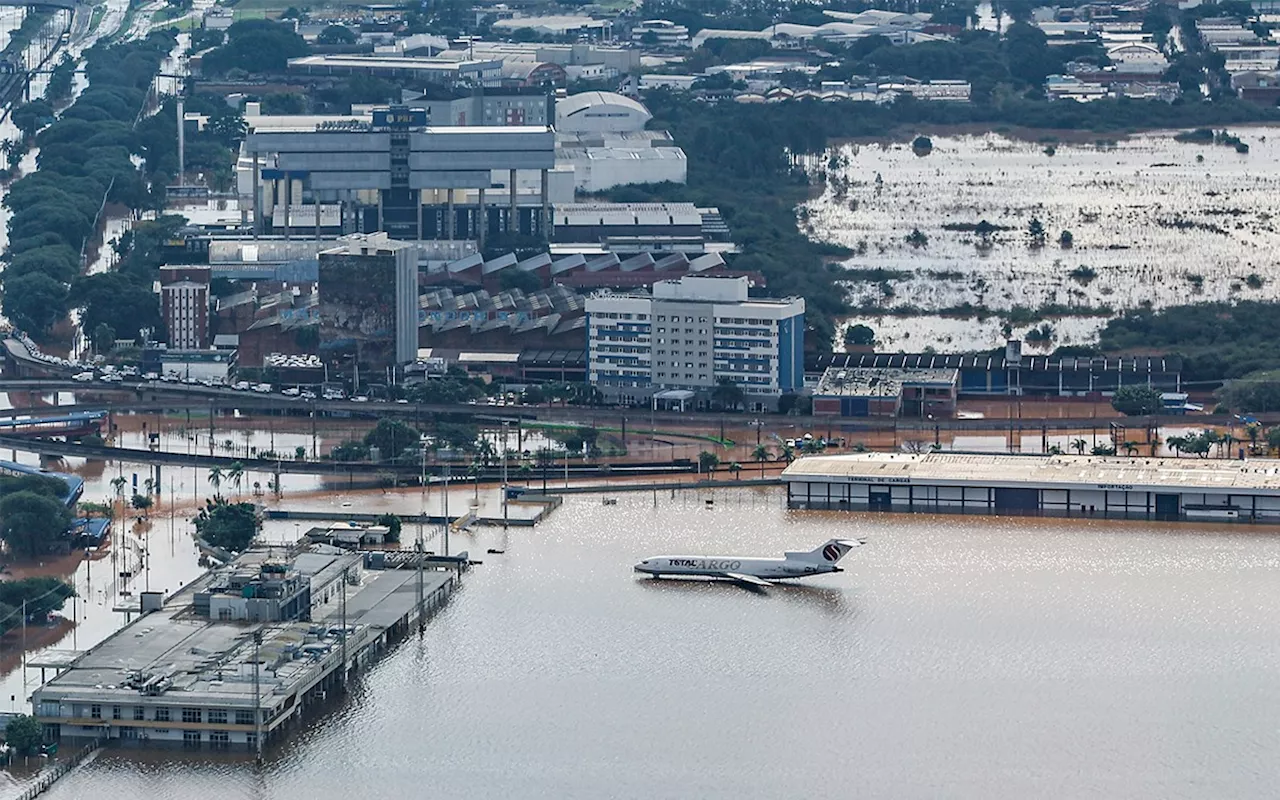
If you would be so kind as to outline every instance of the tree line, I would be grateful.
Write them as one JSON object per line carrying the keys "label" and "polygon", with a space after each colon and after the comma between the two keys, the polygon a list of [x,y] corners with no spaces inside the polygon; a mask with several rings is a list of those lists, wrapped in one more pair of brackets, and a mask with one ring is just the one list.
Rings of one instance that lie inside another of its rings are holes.
{"label": "tree line", "polygon": [[152,191],[130,157],[144,156],[133,126],[143,107],[149,85],[176,41],[170,32],[157,32],[140,41],[111,45],[98,45],[86,52],[85,69],[90,84],[60,118],[34,136],[40,151],[37,171],[13,183],[3,203],[12,213],[8,223],[9,244],[4,257],[8,264],[3,274],[3,310],[16,327],[40,337],[65,316],[73,301],[72,289],[81,271],[80,255],[86,240],[93,233],[103,201],[137,209],[149,206]]}

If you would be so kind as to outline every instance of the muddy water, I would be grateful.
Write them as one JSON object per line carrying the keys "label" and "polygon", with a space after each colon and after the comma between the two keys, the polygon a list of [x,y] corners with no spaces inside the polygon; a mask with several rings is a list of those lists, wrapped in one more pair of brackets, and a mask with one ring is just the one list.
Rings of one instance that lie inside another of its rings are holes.
{"label": "muddy water", "polygon": [[[551,798],[916,797],[1252,797],[1272,794],[1280,739],[1272,711],[1280,701],[1280,658],[1274,645],[1280,617],[1280,537],[1262,530],[1032,520],[785,512],[778,492],[732,491],[711,496],[625,495],[608,507],[595,498],[573,498],[547,523],[531,531],[481,531],[471,548],[497,547],[421,640],[406,641],[360,680],[348,700],[269,754],[263,766],[226,754],[108,752],[59,783],[47,797],[121,799],[495,797]],[[758,595],[730,586],[637,579],[630,565],[658,552],[770,554],[852,534],[871,537],[840,574]]]}
{"label": "muddy water", "polygon": [[[1280,172],[1273,168],[1280,155],[1280,128],[1252,127],[1235,130],[1251,148],[1247,155],[1221,145],[1177,143],[1171,133],[1144,134],[1110,144],[1055,144],[1052,156],[1044,144],[1012,140],[995,133],[979,136],[934,136],[932,153],[915,155],[907,142],[880,145],[852,144],[833,149],[815,171],[826,167],[826,191],[803,210],[801,224],[814,238],[841,243],[861,252],[846,262],[850,268],[902,270],[910,276],[881,283],[858,281],[849,284],[853,304],[888,308],[911,305],[928,312],[968,303],[997,310],[1055,304],[1067,307],[1129,309],[1148,302],[1156,307],[1200,301],[1280,298],[1280,262],[1273,256],[1280,244]],[[919,350],[927,346],[951,349],[995,346],[1004,338],[1000,322],[876,319],[869,320],[888,349]],[[1088,341],[1103,321],[1083,315],[1055,322],[1054,344]],[[996,233],[985,243],[974,233],[946,230],[943,225],[983,221],[1011,229]],[[1047,232],[1046,246],[1034,248],[1027,228],[1036,217]],[[929,238],[926,247],[913,248],[903,240],[916,227]],[[1070,230],[1075,244],[1068,250],[1057,245],[1061,231]]]}

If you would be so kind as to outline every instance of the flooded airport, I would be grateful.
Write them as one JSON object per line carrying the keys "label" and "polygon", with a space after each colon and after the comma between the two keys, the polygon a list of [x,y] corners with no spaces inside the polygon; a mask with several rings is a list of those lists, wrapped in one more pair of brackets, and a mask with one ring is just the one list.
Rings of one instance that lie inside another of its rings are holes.
{"label": "flooded airport", "polygon": [[[246,754],[107,749],[52,787],[47,798],[157,798],[538,797],[938,797],[1031,796],[1051,784],[1063,796],[1260,796],[1271,792],[1280,737],[1271,710],[1280,699],[1280,653],[1274,645],[1280,618],[1280,537],[1268,528],[786,511],[778,488],[576,494],[537,528],[483,528],[455,535],[452,545],[479,561],[445,611],[365,673],[344,700],[268,750],[260,766]],[[730,584],[641,578],[631,565],[656,554],[780,555],[785,549],[809,549],[830,537],[868,537],[844,563],[847,572],[756,593]],[[291,506],[410,511],[440,498],[373,492],[295,494]],[[151,582],[181,580],[196,558],[189,539],[177,535],[169,564],[154,564]],[[295,533],[288,522],[269,522],[264,536],[284,542]],[[151,550],[170,547],[164,523],[156,523]]]}

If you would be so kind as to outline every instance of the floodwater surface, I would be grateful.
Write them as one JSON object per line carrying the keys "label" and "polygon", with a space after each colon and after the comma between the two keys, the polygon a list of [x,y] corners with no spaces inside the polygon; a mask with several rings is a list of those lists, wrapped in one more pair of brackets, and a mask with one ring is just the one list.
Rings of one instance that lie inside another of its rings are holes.
{"label": "floodwater surface", "polygon": [[[616,506],[578,495],[536,529],[488,530],[454,540],[484,562],[422,637],[407,640],[363,676],[341,706],[269,752],[263,766],[224,754],[107,752],[57,784],[47,797],[117,799],[494,797],[575,798],[904,797],[1254,797],[1274,793],[1280,737],[1274,712],[1280,703],[1280,536],[1266,529],[999,518],[788,512],[778,490],[619,494]],[[868,544],[848,556],[844,573],[756,594],[725,583],[640,579],[630,567],[645,556],[672,553],[766,555],[815,546],[832,536],[868,536]]]}

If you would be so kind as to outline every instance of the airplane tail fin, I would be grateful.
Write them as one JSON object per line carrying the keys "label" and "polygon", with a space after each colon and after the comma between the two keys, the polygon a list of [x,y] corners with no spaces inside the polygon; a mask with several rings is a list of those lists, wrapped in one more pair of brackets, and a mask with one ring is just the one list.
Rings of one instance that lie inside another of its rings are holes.
{"label": "airplane tail fin", "polygon": [[820,563],[833,564],[837,563],[851,550],[866,543],[866,538],[854,539],[831,539],[812,551],[806,552],[787,552],[786,557],[794,559],[812,561]]}

